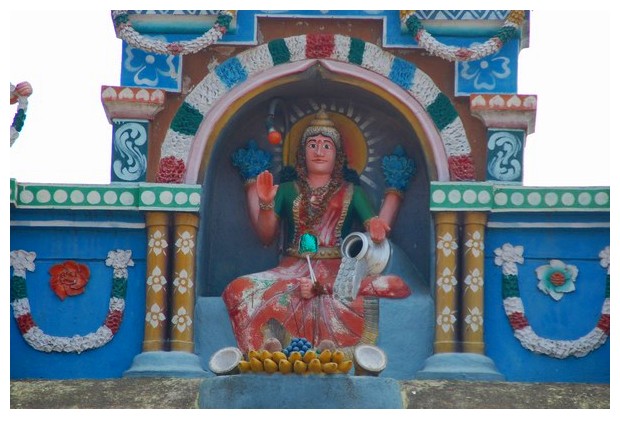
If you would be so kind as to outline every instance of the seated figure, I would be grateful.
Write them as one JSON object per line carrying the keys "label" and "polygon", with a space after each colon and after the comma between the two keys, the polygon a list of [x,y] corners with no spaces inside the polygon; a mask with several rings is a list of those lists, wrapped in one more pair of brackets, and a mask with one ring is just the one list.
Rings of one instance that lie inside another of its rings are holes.
{"label": "seated figure", "polygon": [[[355,224],[363,225],[373,242],[379,243],[386,239],[396,215],[402,196],[387,192],[380,214],[377,215],[363,189],[345,180],[347,161],[340,133],[325,112],[321,109],[303,133],[296,155],[296,180],[275,185],[271,172],[263,171],[247,187],[247,199],[251,221],[263,244],[268,245],[278,236],[280,222],[284,222],[289,243],[279,265],[266,271],[243,276],[232,281],[225,289],[222,296],[228,311],[239,349],[246,351],[262,348],[266,340],[276,337],[283,344],[292,337],[303,337],[317,345],[326,340],[340,348],[353,347],[362,341],[365,327],[364,297],[405,298],[411,294],[411,290],[400,277],[392,275],[368,275],[362,279],[354,297],[343,298],[334,293],[334,285],[342,259],[340,248],[343,238],[349,234]],[[307,253],[303,243],[309,236],[318,242],[318,248],[306,258]]]}

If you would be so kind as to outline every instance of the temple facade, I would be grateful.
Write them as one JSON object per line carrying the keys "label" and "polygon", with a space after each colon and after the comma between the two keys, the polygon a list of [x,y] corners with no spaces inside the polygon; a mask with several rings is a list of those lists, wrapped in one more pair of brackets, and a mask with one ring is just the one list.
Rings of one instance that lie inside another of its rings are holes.
{"label": "temple facade", "polygon": [[[102,118],[109,122],[112,142],[109,185],[24,183],[11,179],[11,282],[10,379],[56,379],[158,376],[216,378],[209,361],[218,350],[238,346],[221,294],[233,279],[277,265],[284,250],[281,239],[266,247],[257,239],[247,215],[246,192],[251,169],[269,169],[278,182],[291,169],[304,127],[323,108],[340,129],[350,169],[377,212],[392,191],[401,201],[389,234],[392,256],[383,271],[405,278],[412,294],[401,300],[369,298],[364,300],[365,332],[360,344],[372,344],[385,352],[387,365],[378,378],[610,383],[609,306],[610,187],[529,187],[523,185],[523,156],[528,135],[535,132],[537,95],[518,93],[519,52],[529,46],[529,11],[490,10],[486,11],[162,11],[112,11],[110,23],[123,41],[120,82],[101,82]],[[241,150],[248,155],[241,176],[232,161]]]}

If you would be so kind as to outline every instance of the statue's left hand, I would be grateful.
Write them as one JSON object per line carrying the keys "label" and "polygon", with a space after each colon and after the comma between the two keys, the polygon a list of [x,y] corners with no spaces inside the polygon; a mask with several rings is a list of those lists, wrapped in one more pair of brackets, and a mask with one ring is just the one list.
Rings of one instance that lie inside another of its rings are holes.
{"label": "statue's left hand", "polygon": [[367,229],[373,242],[378,243],[382,242],[387,236],[391,229],[387,222],[379,217],[378,216],[371,218],[368,222]]}
{"label": "statue's left hand", "polygon": [[303,299],[309,299],[313,298],[316,294],[314,290],[314,282],[309,278],[307,277],[303,277],[299,279],[300,294]]}

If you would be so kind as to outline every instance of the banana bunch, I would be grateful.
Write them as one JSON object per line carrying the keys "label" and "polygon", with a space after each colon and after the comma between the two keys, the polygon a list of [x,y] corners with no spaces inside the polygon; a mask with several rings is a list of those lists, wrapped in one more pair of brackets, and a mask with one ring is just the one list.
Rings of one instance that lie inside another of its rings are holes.
{"label": "banana bunch", "polygon": [[272,374],[278,372],[284,374],[288,374],[292,373],[301,375],[306,374],[347,374],[351,369],[353,365],[352,360],[345,359],[345,353],[337,349],[333,352],[328,349],[318,352],[310,349],[303,353],[299,351],[290,351],[287,356],[284,351],[280,351],[270,352],[266,350],[253,350],[248,353],[247,360],[241,360],[238,365],[241,373],[249,373],[247,372]]}

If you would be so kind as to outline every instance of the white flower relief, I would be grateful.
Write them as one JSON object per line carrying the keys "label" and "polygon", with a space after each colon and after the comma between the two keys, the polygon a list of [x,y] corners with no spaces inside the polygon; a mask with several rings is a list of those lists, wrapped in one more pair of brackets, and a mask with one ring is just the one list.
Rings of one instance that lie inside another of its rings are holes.
{"label": "white flower relief", "polygon": [[508,275],[517,275],[518,273],[516,263],[523,264],[524,260],[523,256],[524,246],[513,246],[509,243],[505,243],[501,248],[497,248],[494,252],[496,256],[494,261],[496,265],[501,266],[503,274]]}
{"label": "white flower relief", "polygon": [[146,283],[153,291],[157,293],[163,288],[164,288],[167,283],[166,278],[162,274],[161,269],[157,266],[155,266],[151,274],[147,279]]}
{"label": "white flower relief", "polygon": [[180,307],[178,311],[172,318],[172,322],[175,327],[181,332],[183,332],[191,326],[192,321],[188,314],[187,315],[187,311],[184,307]]}
{"label": "white flower relief", "polygon": [[449,307],[446,306],[441,313],[437,318],[437,324],[441,327],[445,334],[446,333],[451,330],[454,331],[454,323],[456,322],[456,318],[453,311],[451,311]]}
{"label": "white flower relief", "polygon": [[185,270],[181,270],[174,279],[173,284],[179,293],[183,294],[193,287],[193,282],[190,277],[188,272]]}
{"label": "white flower relief", "polygon": [[188,254],[192,254],[192,250],[195,246],[194,239],[193,235],[188,232],[189,231],[185,231],[181,234],[179,234],[179,238],[176,240],[175,245],[177,249],[177,252],[181,252],[186,255]]}
{"label": "white flower relief", "polygon": [[109,251],[107,258],[105,262],[107,266],[112,266],[114,269],[114,277],[119,278],[128,278],[127,266],[134,266],[134,262],[131,258],[132,254],[132,250],[121,250],[119,249],[115,251]]}
{"label": "white flower relief", "polygon": [[13,267],[15,276],[24,277],[26,276],[26,270],[34,273],[35,267],[34,261],[36,258],[36,252],[29,252],[22,250],[10,251],[10,265]]}
{"label": "white flower relief", "polygon": [[149,253],[151,252],[157,255],[164,253],[165,255],[165,249],[169,246],[164,236],[160,230],[157,230],[150,236],[148,244],[149,249]]}
{"label": "white flower relief", "polygon": [[147,312],[145,320],[154,328],[156,328],[161,325],[166,318],[165,315],[159,305],[155,303],[151,306],[150,311]]}
{"label": "white flower relief", "polygon": [[479,291],[484,285],[484,280],[479,269],[475,267],[466,277],[464,280],[466,286],[466,290],[468,289],[475,293]]}
{"label": "white flower relief", "polygon": [[483,324],[483,317],[481,312],[479,308],[475,307],[472,309],[468,309],[469,314],[465,318],[465,322],[470,329],[474,332],[477,332]]}
{"label": "white flower relief", "polygon": [[599,252],[600,264],[603,268],[606,268],[608,273],[609,273],[610,260],[610,246],[606,246],[604,249]]}
{"label": "white flower relief", "polygon": [[450,233],[445,233],[440,239],[437,243],[437,249],[442,250],[445,257],[449,256],[455,252],[458,246],[455,240]]}
{"label": "white flower relief", "polygon": [[441,277],[439,277],[436,283],[438,287],[442,289],[447,293],[451,292],[457,284],[457,280],[453,273],[450,269],[446,267],[443,271]]}
{"label": "white flower relief", "polygon": [[466,253],[471,252],[476,258],[483,254],[484,248],[484,244],[482,240],[482,237],[479,231],[474,231],[469,240],[465,244],[466,248],[467,246]]}

